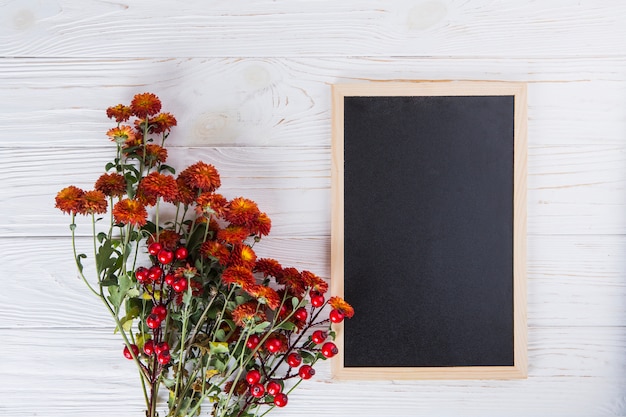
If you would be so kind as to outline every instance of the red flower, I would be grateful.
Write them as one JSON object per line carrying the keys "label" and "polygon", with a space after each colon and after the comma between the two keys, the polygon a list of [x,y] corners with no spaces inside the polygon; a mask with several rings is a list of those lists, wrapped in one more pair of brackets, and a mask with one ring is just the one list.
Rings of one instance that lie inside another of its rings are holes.
{"label": "red flower", "polygon": [[82,198],[84,194],[83,190],[77,187],[73,186],[69,186],[59,191],[55,199],[55,207],[68,214],[73,213],[80,213],[84,202]]}
{"label": "red flower", "polygon": [[257,259],[254,269],[255,272],[259,272],[263,273],[265,277],[270,276],[276,277],[280,275],[283,269],[280,263],[274,259],[267,258]]}
{"label": "red flower", "polygon": [[126,145],[130,142],[134,141],[135,137],[135,132],[131,126],[123,125],[118,127],[112,128],[107,131],[106,135],[110,137],[111,141],[113,141],[119,144],[126,144]]}
{"label": "red flower", "polygon": [[153,117],[148,119],[148,121],[152,129],[151,131],[156,134],[165,132],[170,130],[170,128],[177,125],[177,121],[173,115],[169,113],[160,113]]}
{"label": "red flower", "polygon": [[145,118],[157,114],[161,109],[161,101],[155,94],[151,93],[143,93],[135,95],[131,102],[130,107],[134,115],[139,118]]}
{"label": "red flower", "polygon": [[251,271],[247,268],[240,266],[233,266],[225,269],[222,274],[222,282],[225,284],[234,284],[246,290],[256,284],[255,279]]}
{"label": "red flower", "polygon": [[116,122],[119,123],[128,121],[132,115],[132,111],[131,108],[122,104],[118,104],[118,105],[107,108],[106,113],[107,117],[111,118],[115,118]]}
{"label": "red flower", "polygon": [[328,285],[323,279],[312,273],[308,271],[302,271],[301,274],[302,279],[306,286],[310,288],[311,290],[322,294],[326,293],[328,289]]}
{"label": "red flower", "polygon": [[254,225],[260,214],[257,204],[253,201],[242,197],[237,197],[230,202],[225,211],[224,218],[231,223],[242,226],[250,226]]}
{"label": "red flower", "polygon": [[334,296],[329,299],[328,304],[334,309],[338,310],[343,313],[346,317],[350,318],[354,316],[354,311],[353,307],[344,300],[342,298]]}
{"label": "red flower", "polygon": [[84,193],[82,198],[83,202],[83,205],[81,209],[81,214],[102,214],[106,213],[108,204],[107,205],[106,197],[104,193],[98,190],[92,190]]}
{"label": "red flower", "polygon": [[[160,230],[159,235],[158,242],[162,244],[164,249],[171,250],[175,250],[180,244],[181,236],[173,230],[165,229],[164,230]],[[156,242],[156,235],[150,235],[147,240],[147,245]]]}
{"label": "red flower", "polygon": [[152,202],[156,203],[157,198],[162,197],[165,201],[172,202],[175,200],[178,195],[178,190],[176,181],[172,176],[159,173],[160,172],[152,172],[143,178],[140,182],[138,188],[138,196],[139,194],[148,202]]}
{"label": "red flower", "polygon": [[203,193],[195,200],[196,206],[196,213],[199,215],[204,215],[208,217],[209,215],[214,214],[217,216],[221,216],[225,207],[229,203],[221,194],[207,193]]}
{"label": "red flower", "polygon": [[207,241],[201,244],[200,253],[207,258],[216,258],[221,265],[227,265],[229,261],[230,257],[230,253],[227,248],[223,245],[216,241]]}
{"label": "red flower", "polygon": [[243,327],[250,321],[256,322],[257,321],[265,321],[267,318],[264,312],[258,309],[258,304],[254,301],[251,301],[238,305],[232,312],[232,318],[236,325]]}
{"label": "red flower", "polygon": [[232,225],[218,231],[217,238],[222,241],[229,243],[235,243],[242,242],[251,234],[247,228],[240,226],[234,226]]}
{"label": "red flower", "polygon": [[229,265],[236,266],[242,266],[251,270],[254,266],[256,261],[256,254],[250,246],[240,243],[236,243],[233,247],[231,251],[231,257],[230,255]]}
{"label": "red flower", "polygon": [[268,217],[266,213],[260,213],[257,218],[250,227],[251,229],[251,233],[261,236],[265,236],[269,234],[271,227],[271,221],[269,217]]}
{"label": "red flower", "polygon": [[111,197],[112,196],[120,197],[124,195],[126,191],[127,186],[125,178],[120,174],[116,173],[107,174],[105,173],[99,177],[95,184],[95,189],[101,191],[107,196]]}
{"label": "red flower", "polygon": [[[147,144],[145,147],[145,156],[144,160],[146,166],[150,167],[154,167],[158,164],[166,162],[168,155],[167,149],[155,144]],[[137,155],[143,158],[144,151],[142,147],[141,147],[136,150]]]}
{"label": "red flower", "polygon": [[306,285],[304,282],[300,273],[297,269],[291,267],[289,268],[284,268],[278,276],[276,276],[276,281],[280,284],[285,285],[286,290],[291,294],[299,297],[303,295],[306,289]]}
{"label": "red flower", "polygon": [[260,303],[265,304],[271,309],[275,310],[279,307],[281,299],[278,293],[272,288],[261,285],[254,285],[249,287],[246,291],[251,295],[257,299]]}
{"label": "red flower", "polygon": [[137,226],[142,226],[146,224],[147,220],[147,212],[143,204],[136,200],[124,199],[116,203],[113,209],[113,215],[116,222],[124,224],[131,224]]}
{"label": "red flower", "polygon": [[179,177],[187,184],[189,188],[199,190],[203,192],[212,192],[221,186],[221,180],[218,172],[214,166],[200,161],[188,167],[180,173]]}

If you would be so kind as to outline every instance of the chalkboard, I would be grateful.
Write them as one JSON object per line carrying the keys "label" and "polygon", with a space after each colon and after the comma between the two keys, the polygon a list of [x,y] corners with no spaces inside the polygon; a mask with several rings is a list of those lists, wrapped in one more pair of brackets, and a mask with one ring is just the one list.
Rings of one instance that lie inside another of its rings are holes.
{"label": "chalkboard", "polygon": [[336,327],[341,353],[333,361],[333,373],[337,378],[387,379],[482,379],[523,378],[527,375],[525,284],[526,174],[526,85],[500,82],[442,82],[382,83],[333,85],[333,209],[331,254],[332,292],[349,300],[357,314]]}

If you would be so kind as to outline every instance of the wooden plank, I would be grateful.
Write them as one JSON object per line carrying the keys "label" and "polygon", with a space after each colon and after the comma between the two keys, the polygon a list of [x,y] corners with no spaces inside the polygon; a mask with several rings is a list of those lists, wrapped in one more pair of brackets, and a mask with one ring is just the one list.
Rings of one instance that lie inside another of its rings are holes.
{"label": "wooden plank", "polygon": [[[528,322],[530,327],[621,326],[626,322],[626,290],[625,263],[623,255],[626,251],[626,235],[595,235],[561,236],[534,235],[528,237]],[[3,255],[4,272],[3,289],[0,293],[0,328],[35,328],[60,326],[73,327],[107,327],[112,325],[107,312],[90,293],[78,277],[71,253],[70,238],[17,238],[0,238],[0,251]],[[330,282],[330,237],[307,238],[299,237],[283,238],[270,235],[257,244],[254,249],[259,257],[273,257],[286,266],[310,270]],[[79,250],[91,256],[91,241],[85,237],[77,241]],[[88,260],[85,271],[92,271]]]}
{"label": "wooden plank", "polygon": [[[323,362],[316,366],[317,372],[314,378],[301,384],[290,397],[289,415],[311,416],[318,413],[322,408],[334,416],[347,415],[363,415],[363,404],[367,403],[368,415],[391,415],[387,407],[393,407],[393,415],[420,415],[433,408],[446,415],[500,415],[523,416],[541,414],[576,416],[603,415],[623,415],[626,359],[622,353],[626,347],[626,327],[580,328],[555,328],[531,329],[529,358],[531,363],[529,379],[524,381],[361,381],[357,384],[331,380],[329,362]],[[110,329],[41,328],[37,329],[0,329],[5,355],[12,360],[4,362],[0,389],[4,394],[0,412],[8,416],[44,415],[51,416],[112,415],[141,415],[142,400],[135,366],[122,356],[122,347],[118,335],[113,335]]]}
{"label": "wooden plank", "polygon": [[481,2],[431,0],[417,3],[408,0],[343,2],[329,0],[278,2],[265,0],[252,3],[222,2],[208,5],[200,0],[173,5],[165,0],[128,5],[123,3],[71,0],[48,2],[44,5],[34,0],[8,3],[4,5],[0,35],[3,39],[0,56],[105,57],[238,56],[353,56],[357,55],[374,56],[520,56],[533,57],[618,55],[622,53],[623,40],[626,36],[626,7],[620,0],[575,2],[570,0],[553,0],[536,3],[531,0],[498,3],[497,7]]}
{"label": "wooden plank", "polygon": [[[229,198],[243,195],[256,201],[273,221],[273,236],[328,236],[330,231],[330,148],[261,148],[221,147],[217,148],[170,148],[170,161],[177,169],[199,160],[214,164],[223,176],[221,192]],[[626,234],[626,217],[615,215],[626,206],[626,197],[623,191],[626,179],[626,145],[530,146],[528,166],[528,234]],[[69,218],[54,208],[54,197],[59,190],[71,184],[90,189],[111,156],[112,148],[0,148],[0,175],[4,179],[0,199],[0,236],[67,236]],[[86,227],[87,219],[82,218],[78,221],[80,234],[90,233],[90,227]]]}
{"label": "wooden plank", "polygon": [[106,107],[131,100],[133,94],[151,90],[163,99],[164,111],[173,112],[179,121],[170,138],[170,146],[266,146],[307,147],[330,146],[330,84],[373,80],[458,79],[520,81],[529,82],[529,144],[534,145],[558,144],[623,143],[626,120],[621,110],[626,89],[626,58],[589,59],[579,58],[529,60],[510,58],[455,58],[421,59],[408,57],[389,59],[361,58],[254,58],[86,60],[82,59],[0,59],[0,97],[11,98],[0,102],[0,146],[102,146],[107,140],[105,133],[112,125],[105,115]]}

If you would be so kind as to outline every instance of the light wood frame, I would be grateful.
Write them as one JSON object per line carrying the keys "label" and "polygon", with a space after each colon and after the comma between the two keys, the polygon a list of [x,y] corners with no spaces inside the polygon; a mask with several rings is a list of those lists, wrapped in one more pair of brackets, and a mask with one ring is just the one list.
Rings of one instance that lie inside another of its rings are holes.
{"label": "light wood frame", "polygon": [[343,346],[344,337],[343,324],[334,325],[340,352],[332,361],[333,377],[339,379],[384,380],[407,379],[513,379],[526,378],[528,365],[527,357],[526,266],[527,184],[527,92],[525,83],[489,81],[413,81],[409,82],[379,82],[352,84],[337,84],[332,86],[332,211],[331,258],[331,294],[343,297],[344,293],[344,105],[344,97],[357,96],[514,96],[514,159],[513,234],[514,348],[514,366],[417,367],[344,367]]}

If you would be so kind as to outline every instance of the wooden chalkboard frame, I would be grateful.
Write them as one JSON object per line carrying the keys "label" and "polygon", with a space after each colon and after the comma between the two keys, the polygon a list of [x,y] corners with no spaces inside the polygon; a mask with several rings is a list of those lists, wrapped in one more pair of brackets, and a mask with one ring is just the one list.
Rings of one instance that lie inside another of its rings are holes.
{"label": "wooden chalkboard frame", "polygon": [[380,82],[349,84],[336,84],[332,86],[332,216],[331,249],[331,290],[334,295],[344,296],[344,101],[346,97],[437,96],[514,96],[514,128],[513,253],[513,278],[514,366],[402,367],[344,367],[344,339],[343,324],[335,325],[340,352],[332,361],[333,377],[339,379],[393,380],[398,379],[518,379],[527,377],[527,329],[526,306],[526,224],[527,220],[526,199],[527,153],[527,104],[526,83],[489,81],[413,81],[409,82]]}

